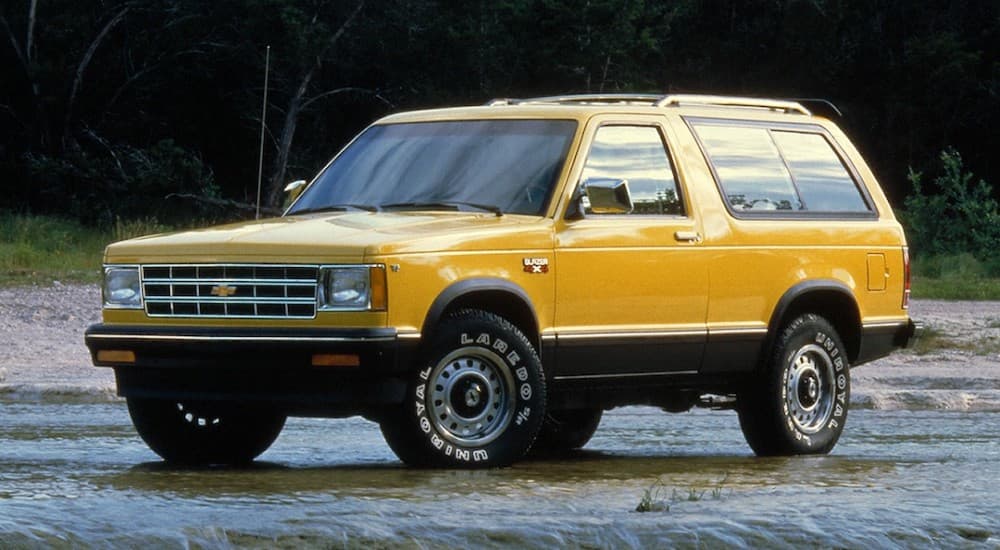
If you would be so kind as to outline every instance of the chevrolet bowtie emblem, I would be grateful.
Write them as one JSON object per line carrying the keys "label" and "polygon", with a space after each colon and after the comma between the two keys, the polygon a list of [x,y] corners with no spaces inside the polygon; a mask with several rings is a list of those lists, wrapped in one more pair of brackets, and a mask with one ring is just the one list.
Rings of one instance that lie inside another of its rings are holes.
{"label": "chevrolet bowtie emblem", "polygon": [[212,287],[211,292],[212,295],[220,297],[227,297],[235,295],[237,293],[238,287],[221,284],[223,285],[217,285]]}

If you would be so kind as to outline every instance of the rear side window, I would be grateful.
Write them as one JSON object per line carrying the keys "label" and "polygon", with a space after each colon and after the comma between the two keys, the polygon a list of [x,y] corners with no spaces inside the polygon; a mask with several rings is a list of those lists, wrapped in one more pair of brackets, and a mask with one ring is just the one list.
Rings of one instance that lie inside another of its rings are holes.
{"label": "rear side window", "polygon": [[837,212],[866,212],[870,210],[852,178],[838,156],[824,136],[820,134],[780,131],[773,131],[771,134],[785,158],[806,209],[814,211]]}
{"label": "rear side window", "polygon": [[695,125],[696,131],[703,144],[722,187],[726,199],[734,209],[753,211],[782,210],[800,210],[804,207],[797,194],[788,170],[766,128],[756,127],[739,127],[715,125]]}
{"label": "rear side window", "polygon": [[750,123],[727,123],[694,121],[691,125],[700,142],[716,176],[725,199],[734,213],[782,213],[857,214],[870,215],[872,211],[866,198],[842,160],[823,132],[772,127]]}

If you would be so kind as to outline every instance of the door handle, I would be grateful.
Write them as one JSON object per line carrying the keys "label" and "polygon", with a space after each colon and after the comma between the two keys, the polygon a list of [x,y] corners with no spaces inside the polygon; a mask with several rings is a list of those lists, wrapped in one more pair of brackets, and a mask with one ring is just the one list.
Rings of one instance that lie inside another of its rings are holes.
{"label": "door handle", "polygon": [[702,241],[702,237],[699,232],[693,231],[676,231],[674,235],[676,241],[681,242],[689,242],[698,243]]}

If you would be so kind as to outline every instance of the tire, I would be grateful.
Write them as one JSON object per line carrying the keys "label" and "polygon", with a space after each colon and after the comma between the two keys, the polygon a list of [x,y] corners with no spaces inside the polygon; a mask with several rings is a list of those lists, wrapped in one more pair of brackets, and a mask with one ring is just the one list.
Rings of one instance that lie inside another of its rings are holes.
{"label": "tire", "polygon": [[758,383],[751,384],[738,394],[737,410],[744,437],[758,456],[778,456],[828,453],[836,444],[845,426],[850,401],[850,374],[846,349],[836,331],[828,321],[814,314],[806,314],[796,318],[782,330]]}
{"label": "tire", "polygon": [[286,420],[286,416],[264,406],[226,402],[186,401],[134,398],[128,398],[127,402],[130,415],[140,436],[152,450],[167,462],[191,465],[226,464],[243,464],[251,462],[271,445],[280,433]]}
{"label": "tire", "polygon": [[545,415],[546,392],[541,362],[534,348],[519,329],[499,316],[478,310],[462,310],[446,318],[435,330],[418,368],[412,375],[402,409],[383,418],[380,424],[385,440],[400,459],[412,466],[481,468],[505,466],[521,458],[527,453],[536,437]]}
{"label": "tire", "polygon": [[603,413],[602,409],[576,409],[572,410],[551,411],[547,413],[533,447],[533,451],[548,452],[555,452],[572,450],[581,448],[589,441],[599,426]]}

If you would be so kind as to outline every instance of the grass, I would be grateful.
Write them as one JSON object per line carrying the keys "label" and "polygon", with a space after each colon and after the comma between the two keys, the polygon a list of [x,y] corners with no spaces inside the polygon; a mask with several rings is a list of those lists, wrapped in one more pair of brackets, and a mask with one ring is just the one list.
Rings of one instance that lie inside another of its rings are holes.
{"label": "grass", "polygon": [[670,510],[672,504],[680,502],[697,502],[705,499],[708,493],[712,500],[720,500],[724,497],[725,484],[730,474],[726,473],[723,478],[710,489],[693,486],[681,491],[671,489],[669,501],[665,497],[668,488],[660,478],[654,481],[649,487],[645,489],[635,510],[637,512],[666,512]]}
{"label": "grass", "polygon": [[1000,278],[967,278],[951,277],[933,278],[914,275],[911,290],[914,299],[968,300],[1000,300]]}
{"label": "grass", "polygon": [[53,217],[0,213],[0,286],[13,286],[37,284],[48,285],[54,281],[95,283],[99,281],[103,249],[109,243],[140,235],[162,231],[166,228],[152,220],[145,220],[116,223],[114,227],[103,229],[90,228],[73,221]]}
{"label": "grass", "polygon": [[913,262],[912,297],[919,299],[983,300],[1000,300],[1000,258],[978,259],[967,253],[949,255],[915,256]]}

